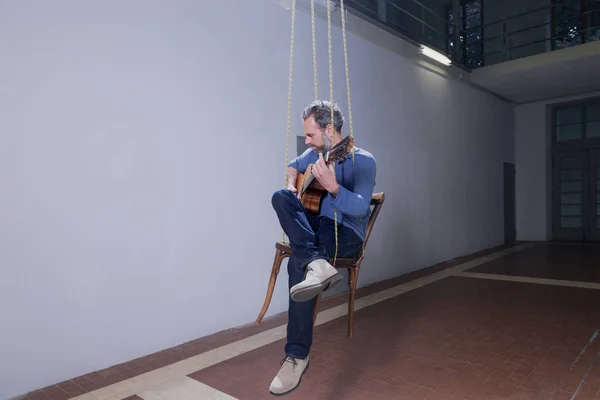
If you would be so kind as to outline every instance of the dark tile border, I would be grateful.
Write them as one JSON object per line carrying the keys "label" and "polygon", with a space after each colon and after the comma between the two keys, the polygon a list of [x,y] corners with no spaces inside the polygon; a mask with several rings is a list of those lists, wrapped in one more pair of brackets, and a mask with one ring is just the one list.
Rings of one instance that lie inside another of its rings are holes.
{"label": "dark tile border", "polygon": [[[31,392],[24,396],[22,400],[66,400],[134,377],[237,341],[287,323],[287,313],[285,312],[264,319],[260,324],[252,323],[223,331],[123,363],[112,366],[106,369],[84,375]],[[454,266],[500,251],[514,247],[521,243],[517,243],[510,245],[502,245],[444,262],[390,279],[372,284],[357,290],[357,298],[364,297],[416,279],[421,278]],[[347,291],[328,298],[323,299],[319,306],[319,310],[326,310],[347,303]],[[138,396],[132,396],[126,400],[138,400]],[[256,309],[257,316],[260,309]]]}

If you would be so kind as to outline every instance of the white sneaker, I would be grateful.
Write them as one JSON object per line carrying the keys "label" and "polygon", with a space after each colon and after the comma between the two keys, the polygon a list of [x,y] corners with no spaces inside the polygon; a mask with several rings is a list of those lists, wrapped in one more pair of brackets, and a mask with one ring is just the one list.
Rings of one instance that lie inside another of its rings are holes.
{"label": "white sneaker", "polygon": [[287,356],[282,361],[280,370],[272,382],[269,389],[270,393],[276,395],[280,395],[285,394],[295,389],[300,383],[302,377],[308,368],[309,358],[303,359],[297,359]]}
{"label": "white sneaker", "polygon": [[292,299],[297,302],[302,302],[307,301],[317,296],[322,290],[324,291],[334,287],[343,278],[336,269],[324,259],[319,259],[309,263],[305,279],[301,282],[293,286],[290,290],[290,294]]}

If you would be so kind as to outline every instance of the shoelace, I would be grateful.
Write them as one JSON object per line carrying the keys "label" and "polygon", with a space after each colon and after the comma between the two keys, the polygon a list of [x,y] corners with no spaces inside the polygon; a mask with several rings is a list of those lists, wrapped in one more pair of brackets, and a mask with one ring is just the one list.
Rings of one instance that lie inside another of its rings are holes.
{"label": "shoelace", "polygon": [[284,363],[284,362],[288,362],[292,363],[295,366],[297,366],[297,362],[295,358],[287,356],[283,358],[280,363],[281,367]]}

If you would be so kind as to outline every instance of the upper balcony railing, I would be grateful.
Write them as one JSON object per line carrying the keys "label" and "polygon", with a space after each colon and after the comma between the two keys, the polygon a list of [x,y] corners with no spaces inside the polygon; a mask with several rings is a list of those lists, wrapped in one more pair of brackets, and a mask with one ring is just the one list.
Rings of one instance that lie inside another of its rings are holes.
{"label": "upper balcony railing", "polygon": [[[469,69],[473,69],[523,57],[552,51],[593,41],[600,40],[600,0],[552,0],[550,5],[533,9],[489,22],[483,20],[483,8],[488,0],[344,0],[345,4],[350,11],[382,27],[411,41],[423,44],[449,56],[454,63]],[[486,18],[491,19],[490,12],[486,12]],[[457,21],[453,18],[455,14],[460,16]]]}
{"label": "upper balcony railing", "polygon": [[[424,44],[444,54],[448,54],[448,34],[453,24],[448,20],[445,6],[436,6],[432,0],[344,0],[344,4],[349,11],[378,25],[383,28],[412,42]],[[332,1],[339,4],[339,0]],[[432,3],[432,5],[425,4]]]}
{"label": "upper balcony railing", "polygon": [[468,37],[476,33],[481,36],[481,40],[475,43],[463,43],[464,52],[469,58],[468,63],[472,66],[480,66],[496,64],[502,62],[561,49],[594,41],[600,40],[600,0],[559,0],[550,5],[533,9],[501,19],[463,30],[461,36]]}

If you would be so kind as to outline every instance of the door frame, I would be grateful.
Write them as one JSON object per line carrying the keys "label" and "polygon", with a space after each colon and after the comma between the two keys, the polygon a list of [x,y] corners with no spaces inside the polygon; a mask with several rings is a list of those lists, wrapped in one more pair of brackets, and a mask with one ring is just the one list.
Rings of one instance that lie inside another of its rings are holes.
{"label": "door frame", "polygon": [[[552,219],[552,232],[553,240],[563,242],[584,242],[588,240],[587,217],[589,205],[590,180],[589,171],[590,153],[588,149],[574,149],[572,150],[555,150],[552,155],[552,170],[551,179],[552,185],[551,189]],[[561,228],[561,209],[560,170],[560,159],[567,157],[576,157],[578,156],[582,157],[582,193],[582,212],[581,216],[582,220],[582,225],[578,228]]]}
{"label": "door frame", "polygon": [[598,202],[598,195],[600,187],[598,187],[599,179],[598,171],[600,167],[600,148],[592,148],[589,152],[589,182],[588,205],[585,209],[586,215],[585,219],[586,223],[587,237],[588,241],[596,242],[600,242],[600,228],[597,223],[600,216],[598,213],[598,208],[600,204]]}
{"label": "door frame", "polygon": [[503,165],[503,203],[504,225],[504,230],[505,244],[510,244],[516,242],[516,169],[514,163],[504,162]]}
{"label": "door frame", "polygon": [[[548,105],[548,138],[550,142],[550,178],[549,182],[550,188],[549,226],[553,241],[600,241],[600,228],[597,228],[596,189],[598,172],[594,165],[600,152],[600,137],[587,137],[587,106],[600,105],[600,96],[593,97],[562,102]],[[582,221],[581,232],[566,234],[560,226],[561,219],[560,214],[560,198],[561,200],[559,166],[556,161],[559,158],[570,155],[584,155],[582,175]],[[581,139],[562,141],[557,141],[557,116],[559,111],[571,108],[580,108],[581,115],[582,133]]]}

